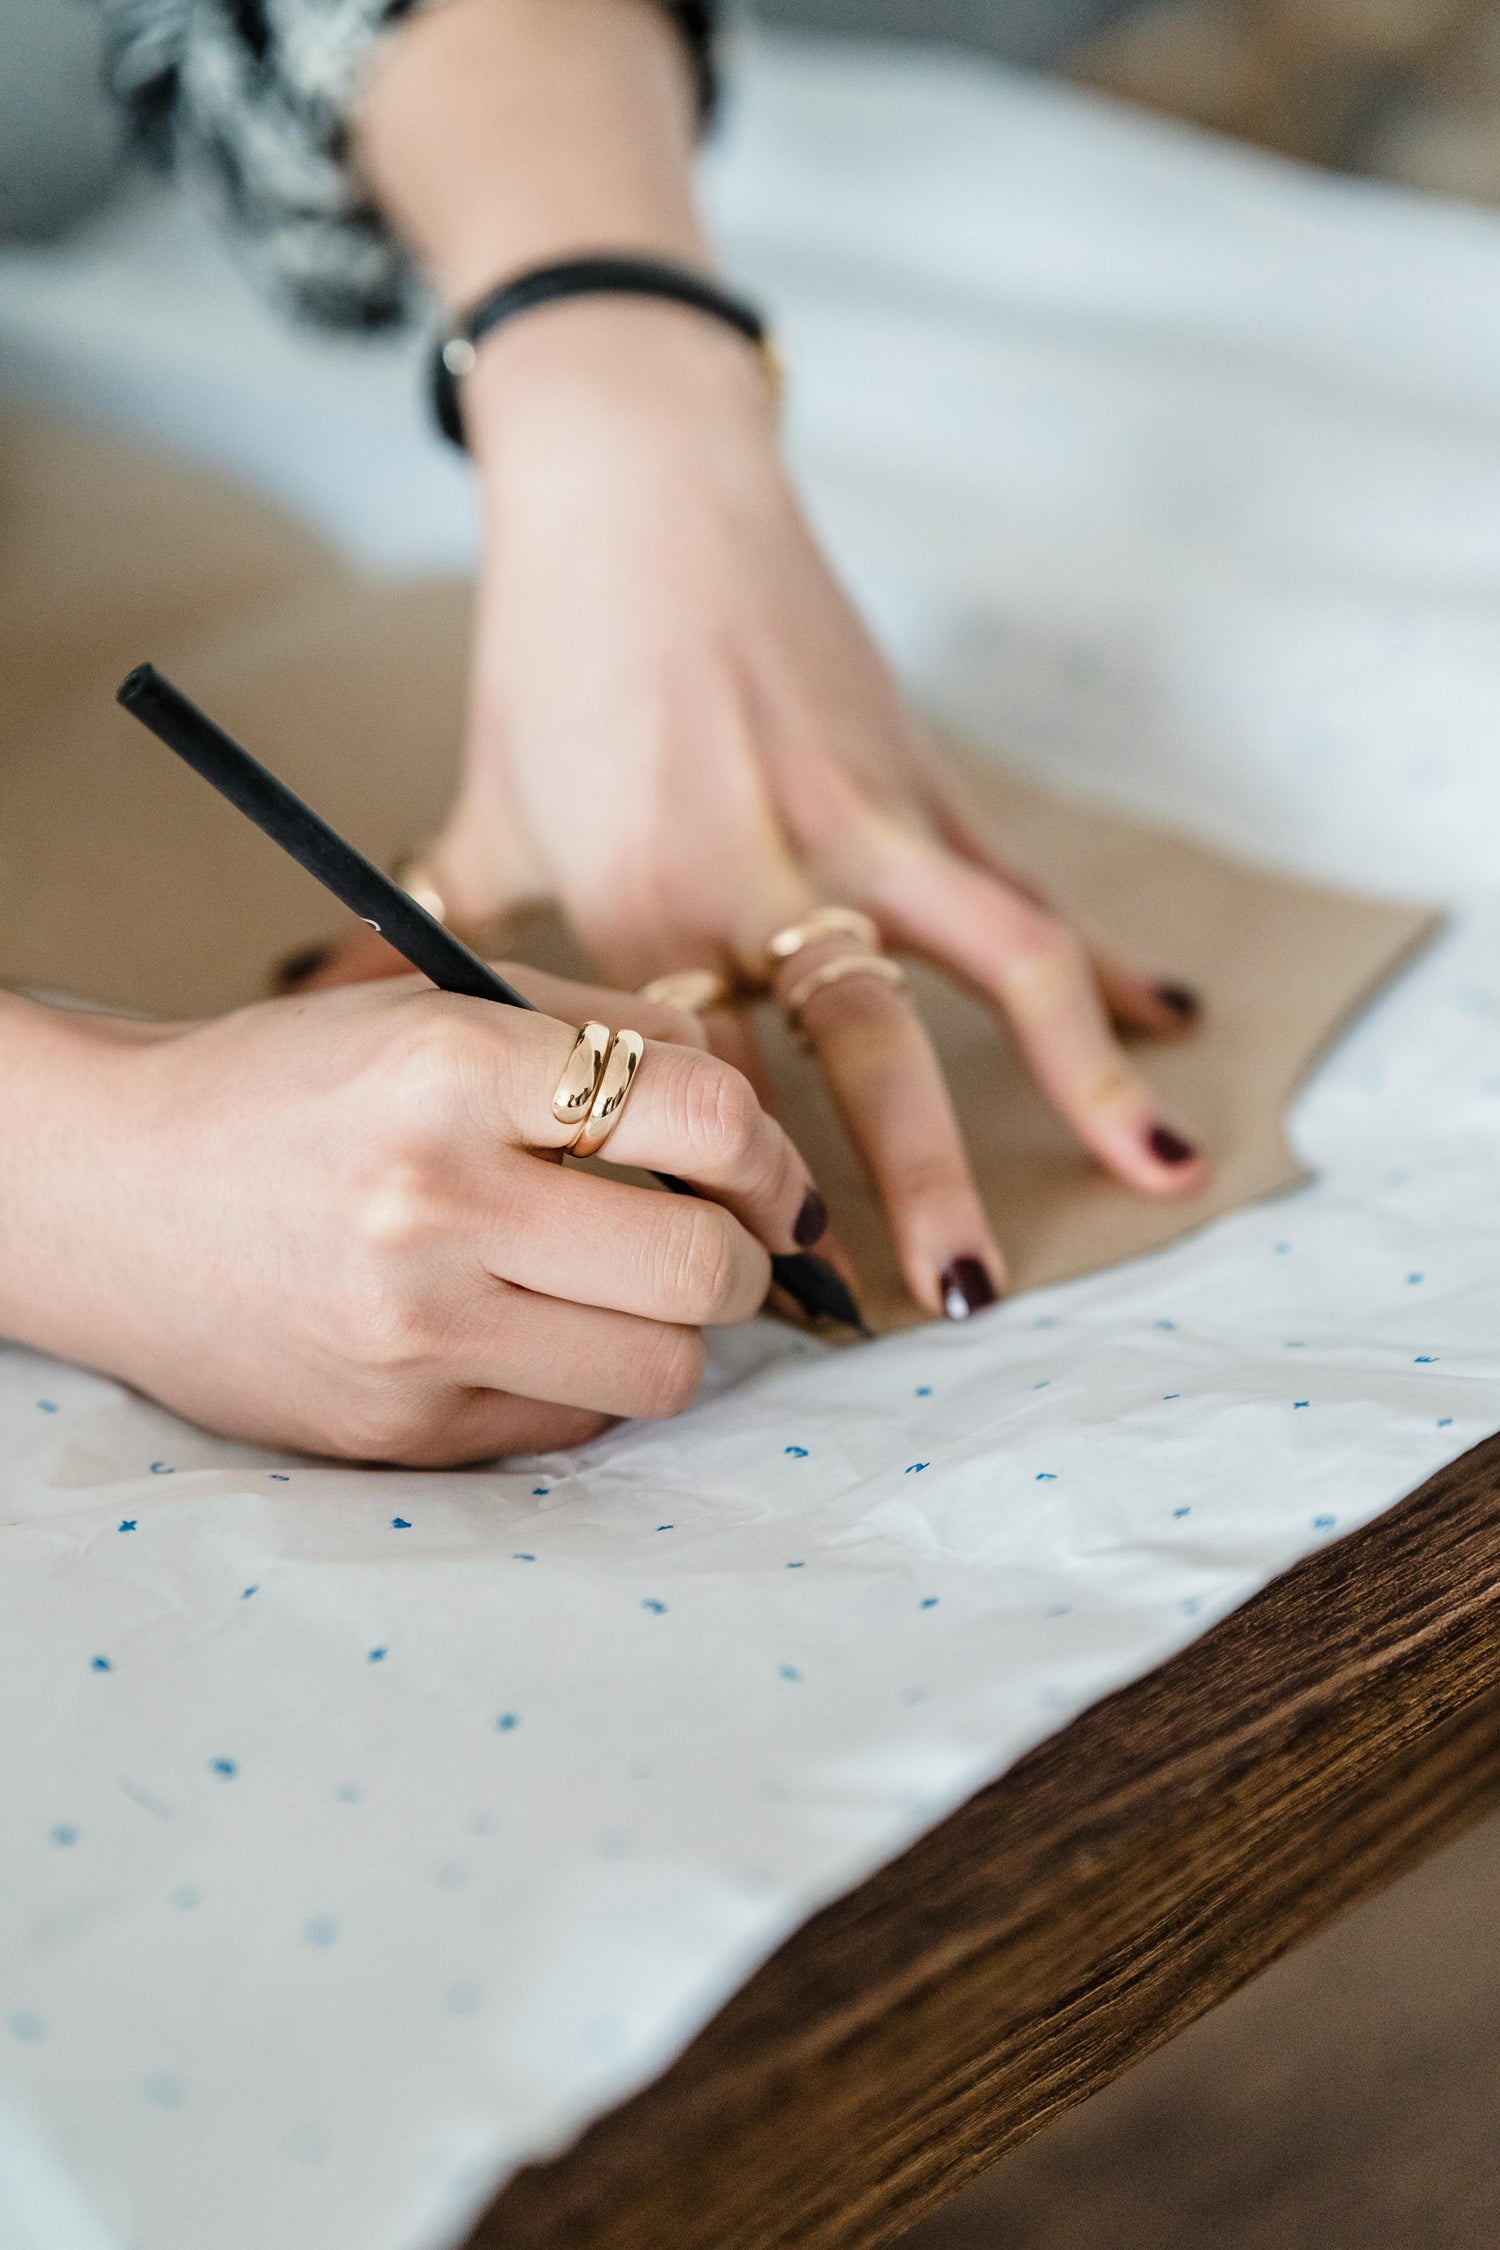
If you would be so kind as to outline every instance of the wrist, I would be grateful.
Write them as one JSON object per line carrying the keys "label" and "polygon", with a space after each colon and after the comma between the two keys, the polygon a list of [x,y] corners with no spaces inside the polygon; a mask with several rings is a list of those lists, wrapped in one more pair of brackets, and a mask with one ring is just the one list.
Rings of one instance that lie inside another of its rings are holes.
{"label": "wrist", "polygon": [[0,1333],[41,1349],[100,1363],[98,1318],[116,1260],[120,1218],[137,1200],[128,1181],[134,1086],[145,1060],[175,1027],[146,1026],[0,995]]}
{"label": "wrist", "polygon": [[775,461],[777,420],[763,356],[749,340],[707,313],[660,299],[599,294],[576,297],[532,309],[481,339],[475,365],[463,381],[463,412],[470,448],[486,474],[509,453],[555,434],[560,441],[604,423],[700,446],[706,439]]}

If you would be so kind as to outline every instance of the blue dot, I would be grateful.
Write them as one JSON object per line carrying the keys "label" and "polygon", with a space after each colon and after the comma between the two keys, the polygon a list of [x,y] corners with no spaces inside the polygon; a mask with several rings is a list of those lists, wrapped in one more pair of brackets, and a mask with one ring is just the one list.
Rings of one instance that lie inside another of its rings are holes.
{"label": "blue dot", "polygon": [[1044,1613],[1047,1619],[1055,1619],[1070,1614],[1071,1605],[1064,1603],[1051,1606]]}
{"label": "blue dot", "polygon": [[783,1664],[778,1668],[780,1677],[790,1682],[801,1682],[804,1674],[796,1667],[789,1664]]}
{"label": "blue dot", "polygon": [[932,1386],[928,1385],[921,1385],[916,1387],[914,1395],[918,1397],[930,1397],[932,1394]]}
{"label": "blue dot", "polygon": [[1437,1355],[1415,1355],[1414,1364],[1432,1364],[1436,1363]]}
{"label": "blue dot", "polygon": [[102,1655],[95,1655],[91,1660],[91,1669],[97,1672],[103,1673],[112,1671],[113,1667],[112,1660]]}
{"label": "blue dot", "polygon": [[359,1784],[347,1783],[338,1787],[334,1794],[338,1801],[355,1804],[363,1801],[363,1790]]}
{"label": "blue dot", "polygon": [[323,1914],[312,1916],[304,1926],[303,1937],[307,1944],[318,1949],[325,1949],[335,1943],[338,1933],[338,1925],[332,1916]]}
{"label": "blue dot", "polygon": [[291,1481],[289,1472],[268,1472],[272,1481]]}
{"label": "blue dot", "polygon": [[536,1562],[535,1552],[517,1551],[512,1554],[512,1559],[520,1560],[529,1563]]}
{"label": "blue dot", "polygon": [[1180,1399],[1181,1394],[1176,1393],[1170,1394],[1163,1394],[1163,1402],[1169,1402]]}
{"label": "blue dot", "polygon": [[668,1605],[664,1601],[653,1597],[647,1597],[642,1600],[642,1608],[654,1614],[666,1614]]}
{"label": "blue dot", "polygon": [[1310,1405],[1310,1401],[1306,1399],[1300,1399],[1292,1402],[1294,1410],[1301,1409],[1307,1409]]}
{"label": "blue dot", "polygon": [[1175,1332],[1177,1324],[1172,1320],[1164,1318],[1158,1318],[1153,1324],[1157,1330],[1167,1332]]}
{"label": "blue dot", "polygon": [[7,2027],[12,2037],[23,2042],[34,2044],[39,2043],[45,2038],[45,2028],[43,2020],[39,2014],[29,2009],[16,2009],[7,2016]]}
{"label": "blue dot", "polygon": [[210,1761],[210,1770],[223,1778],[234,1778],[238,1771],[237,1762],[231,1758],[219,1757]]}
{"label": "blue dot", "polygon": [[918,1705],[927,1699],[930,1691],[925,1686],[913,1686],[902,1691],[901,1700],[904,1705],[911,1707]]}
{"label": "blue dot", "polygon": [[154,1475],[165,1475],[175,1473],[174,1466],[161,1461],[153,1461],[150,1465],[150,1473]]}
{"label": "blue dot", "polygon": [[800,1459],[808,1457],[808,1448],[798,1445],[789,1444],[784,1447],[784,1455]]}
{"label": "blue dot", "polygon": [[1425,1277],[1423,1273],[1419,1272],[1411,1272],[1406,1277],[1407,1285],[1416,1285],[1422,1283]]}
{"label": "blue dot", "polygon": [[57,1846],[66,1848],[75,1845],[79,1839],[79,1830],[69,1823],[59,1823],[50,1830],[50,1840]]}
{"label": "blue dot", "polygon": [[382,1645],[371,1649],[368,1653],[367,1662],[373,1664],[383,1662],[388,1652],[387,1647]]}
{"label": "blue dot", "polygon": [[1276,1241],[1273,1248],[1276,1255],[1285,1255],[1289,1254],[1292,1246],[1290,1241]]}
{"label": "blue dot", "polygon": [[1057,1472],[1038,1472],[1034,1481],[1057,1481]]}
{"label": "blue dot", "polygon": [[1179,1606],[1183,1614],[1190,1617],[1197,1616],[1202,1609],[1202,1598],[1197,1596],[1184,1597]]}
{"label": "blue dot", "polygon": [[532,1496],[539,1497],[549,1496],[550,1488],[544,1486],[532,1487]]}
{"label": "blue dot", "polygon": [[921,1473],[931,1463],[927,1461],[917,1461],[907,1466],[904,1474]]}
{"label": "blue dot", "polygon": [[1174,1518],[1180,1519],[1186,1517],[1191,1513],[1191,1509],[1190,1505],[1182,1505],[1174,1508],[1173,1512]]}
{"label": "blue dot", "polygon": [[1319,1514],[1312,1519],[1312,1527],[1319,1530],[1331,1528],[1336,1524],[1336,1517],[1331,1514]]}
{"label": "blue dot", "polygon": [[118,1533],[130,1533],[136,1531],[139,1519],[122,1519],[117,1527]]}
{"label": "blue dot", "polygon": [[142,2082],[142,2089],[147,2099],[158,2106],[169,2109],[177,2109],[183,2106],[187,2097],[187,2088],[184,2080],[175,2073],[163,2072],[153,2074]]}
{"label": "blue dot", "polygon": [[482,1996],[478,1985],[465,1979],[449,1986],[444,1997],[444,2005],[449,2013],[462,2017],[472,2016],[478,2012],[482,2004]]}
{"label": "blue dot", "polygon": [[790,1570],[805,1568],[805,1562],[802,1560],[789,1560],[785,1567]]}
{"label": "blue dot", "polygon": [[1032,1324],[1035,1329],[1043,1330],[1057,1327],[1057,1316],[1042,1316],[1034,1320]]}
{"label": "blue dot", "polygon": [[922,1610],[929,1610],[937,1606],[940,1598],[932,1595],[921,1599],[920,1606]]}
{"label": "blue dot", "polygon": [[253,1584],[243,1589],[240,1598],[242,1600],[247,1600],[257,1593],[259,1589],[258,1584]]}
{"label": "blue dot", "polygon": [[197,1887],[191,1884],[183,1884],[174,1889],[170,1896],[170,1903],[180,1911],[191,1911],[201,1903],[202,1893]]}
{"label": "blue dot", "polygon": [[59,1411],[57,1403],[49,1400],[39,1400],[37,1404],[39,1410],[49,1414],[54,1414]]}
{"label": "blue dot", "polygon": [[1444,1417],[1439,1419],[1436,1426],[1439,1428],[1446,1428],[1452,1425],[1453,1417]]}
{"label": "blue dot", "polygon": [[1287,1340],[1285,1348],[1290,1349],[1300,1349],[1305,1348],[1305,1344],[1303,1340]]}
{"label": "blue dot", "polygon": [[391,1519],[391,1528],[398,1529],[406,1529],[412,1527],[410,1521],[398,1516]]}
{"label": "blue dot", "polygon": [[1050,1378],[1036,1380],[1032,1385],[1033,1389],[1045,1388],[1050,1386]]}
{"label": "blue dot", "polygon": [[507,1732],[516,1730],[520,1723],[519,1715],[513,1712],[505,1712],[498,1717],[496,1723],[497,1731]]}

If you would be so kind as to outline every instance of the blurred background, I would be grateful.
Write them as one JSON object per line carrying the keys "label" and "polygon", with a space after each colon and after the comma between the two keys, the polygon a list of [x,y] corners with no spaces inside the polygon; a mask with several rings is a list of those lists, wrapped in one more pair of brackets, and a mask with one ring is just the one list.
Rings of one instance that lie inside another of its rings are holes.
{"label": "blurred background", "polygon": [[[908,2250],[1350,2250],[1480,2250],[1500,2241],[1500,1972],[1493,1935],[1500,1896],[1500,1829],[1491,1824],[1285,1962],[1194,2030],[1028,2146],[909,2239]],[[923,0],[757,0],[759,22],[853,41],[910,40],[1054,75],[1302,163],[1480,205],[1500,202],[1500,6],[1470,0]],[[98,87],[98,24],[86,0],[0,0],[0,237],[23,244],[67,243],[70,229],[107,202],[124,162],[117,125]],[[1396,443],[1384,425],[1371,425],[1372,460]],[[1374,723],[1362,709],[1352,726],[1366,756]],[[1006,643],[1004,681],[1016,677],[1015,637]],[[1472,477],[1446,471],[1455,494],[1472,489]],[[1488,541],[1475,577],[1491,588]],[[1370,543],[1349,564],[1362,585]],[[120,336],[114,337],[113,380],[123,382]],[[1492,756],[1486,720],[1475,753]],[[1422,493],[1442,481],[1424,466]],[[1245,608],[1237,581],[1225,601]],[[901,493],[902,538],[911,516]]]}
{"label": "blurred background", "polygon": [[[753,0],[752,17],[767,24],[849,37],[924,41],[1058,72],[1137,103],[1317,163],[1482,201],[1500,200],[1500,7],[1495,0]],[[0,235],[34,239],[68,223],[105,194],[120,155],[116,124],[94,81],[99,31],[89,0],[0,0]]]}

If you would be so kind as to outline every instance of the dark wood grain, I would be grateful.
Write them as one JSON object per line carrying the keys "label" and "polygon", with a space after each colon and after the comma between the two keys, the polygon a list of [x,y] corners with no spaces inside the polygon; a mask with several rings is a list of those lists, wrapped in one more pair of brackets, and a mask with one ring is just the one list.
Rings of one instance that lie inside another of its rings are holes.
{"label": "dark wood grain", "polygon": [[512,2180],[470,2239],[473,2250],[865,2250],[890,2241],[977,2171],[1228,1995],[1275,1958],[1500,1803],[1500,1437],[1480,1446],[1371,1525],[1300,1563],[1167,1664],[1090,1709],[867,1882],[810,1920],[748,1983],[653,2085],[593,2126],[569,2153]]}

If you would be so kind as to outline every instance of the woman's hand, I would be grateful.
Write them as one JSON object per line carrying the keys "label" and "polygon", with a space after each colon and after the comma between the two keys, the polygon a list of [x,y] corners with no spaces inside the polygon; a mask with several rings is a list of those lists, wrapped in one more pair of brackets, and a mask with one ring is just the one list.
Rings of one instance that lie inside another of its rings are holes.
{"label": "woman's hand", "polygon": [[[0,1094],[0,1332],[115,1373],[179,1411],[225,1433],[349,1457],[431,1466],[582,1442],[616,1415],[673,1415],[693,1397],[703,1362],[702,1326],[750,1318],[767,1294],[769,1255],[810,1239],[819,1209],[804,1163],[739,1074],[696,1045],[691,1018],[521,970],[507,970],[548,1015],[438,994],[414,978],[271,1002],[198,1026],[133,1028],[0,1000],[6,1071]],[[641,1029],[649,1044],[606,1154],[613,1163],[677,1172],[713,1200],[688,1200],[563,1167],[557,1153],[574,1129],[553,1120],[550,1099],[585,1018]]]}
{"label": "woman's hand", "polygon": [[[736,337],[676,307],[587,300],[531,315],[488,345],[464,393],[487,517],[470,740],[463,797],[431,863],[455,918],[479,922],[525,897],[557,895],[606,973],[625,985],[692,964],[755,977],[769,936],[826,900],[863,908],[895,949],[923,956],[967,983],[1010,1024],[1054,1104],[1101,1161],[1144,1193],[1176,1194],[1202,1185],[1205,1167],[1126,1057],[1109,1019],[1160,1035],[1181,1030],[1194,1005],[1178,984],[1093,956],[1079,935],[1007,869],[951,769],[913,729],[890,677],[806,529],[776,456],[770,411],[753,358]],[[953,1275],[978,1303],[1004,1267],[972,1182],[938,1066],[908,1000],[888,986],[853,977],[820,991],[804,1018],[835,1097],[885,1200],[908,1284],[921,1304],[953,1310]],[[709,1036],[758,1081],[757,1060],[737,1019],[716,1016]],[[799,977],[821,959],[807,951],[794,964]]]}
{"label": "woman's hand", "polygon": [[[1173,983],[1092,958],[1079,936],[1007,872],[948,772],[914,734],[891,681],[808,533],[780,464],[758,366],[742,340],[705,316],[661,303],[593,297],[534,311],[486,337],[463,387],[462,414],[480,474],[485,534],[466,786],[434,869],[455,920],[479,924],[523,897],[557,896],[611,978],[629,984],[692,965],[757,976],[767,939],[823,901],[865,909],[894,947],[924,955],[970,984],[1012,1024],[1050,1098],[1102,1161],[1145,1193],[1174,1194],[1201,1186],[1205,1168],[1127,1061],[1108,1019],[1161,1033],[1181,1028],[1192,1001]],[[456,307],[538,263],[604,248],[709,264],[692,199],[693,87],[668,11],[645,0],[449,0],[405,15],[367,77],[353,145],[372,196]],[[922,1305],[959,1314],[991,1299],[1003,1273],[931,1047],[904,996],[866,976],[821,989],[803,1017],[831,1087],[885,1201],[908,1283]],[[758,1063],[736,1019],[719,1016],[710,1037],[754,1075]],[[377,940],[341,968],[379,973]],[[816,971],[825,957],[809,948],[781,986]]]}

